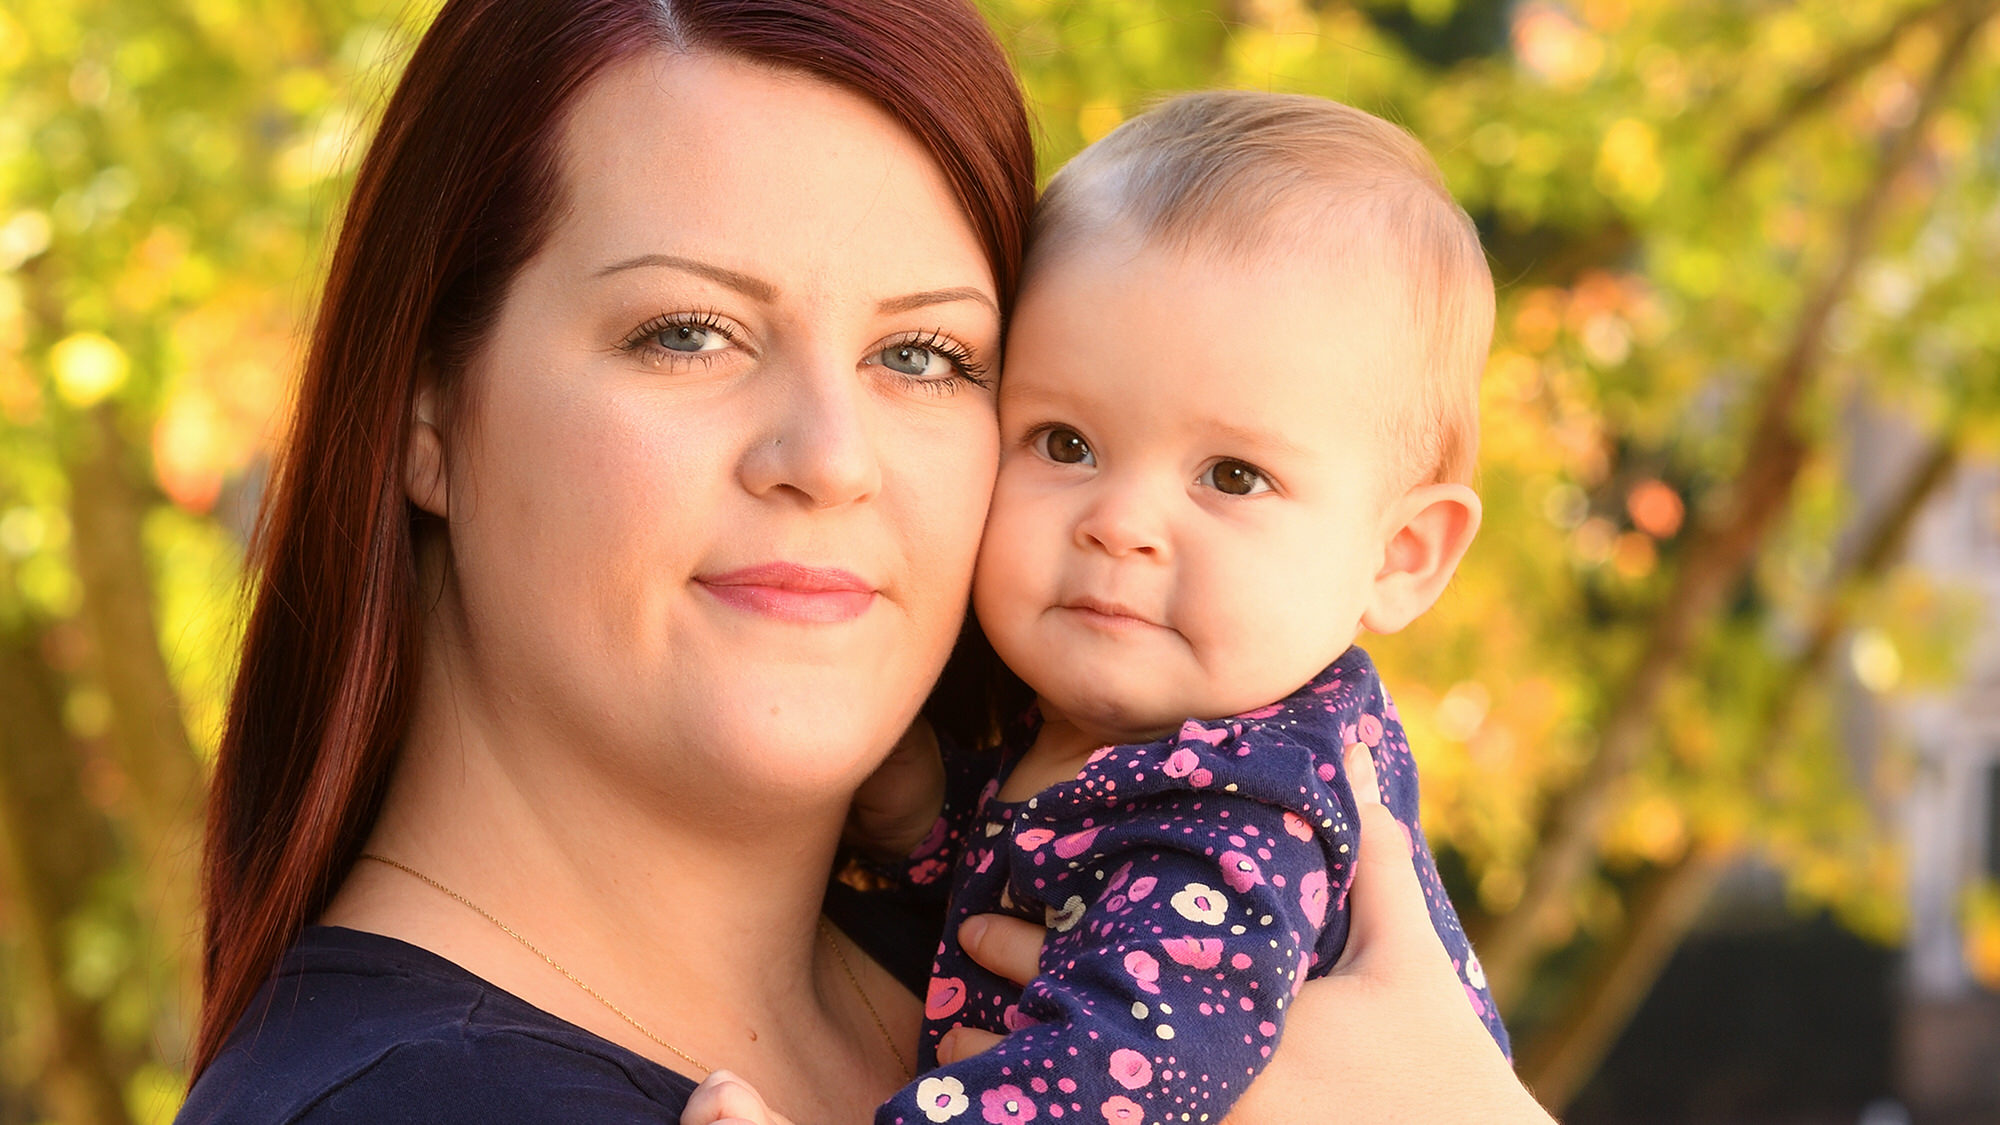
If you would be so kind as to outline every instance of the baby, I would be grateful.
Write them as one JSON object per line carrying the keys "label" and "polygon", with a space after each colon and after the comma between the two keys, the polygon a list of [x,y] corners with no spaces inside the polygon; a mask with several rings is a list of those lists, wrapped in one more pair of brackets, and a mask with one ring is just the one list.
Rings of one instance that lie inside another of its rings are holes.
{"label": "baby", "polygon": [[[1434,603],[1479,527],[1481,503],[1468,485],[1477,444],[1476,396],[1492,325],[1492,283],[1476,233],[1420,145],[1398,127],[1321,98],[1207,92],[1178,98],[1123,125],[1066,166],[1041,200],[999,397],[1003,455],[972,594],[978,619],[999,655],[1035,692],[1038,703],[993,757],[945,750],[956,796],[907,870],[920,883],[951,871],[949,920],[928,993],[920,1064],[933,1068],[940,1037],[958,1025],[1010,1033],[987,1052],[926,1073],[877,1111],[878,1125],[1075,1118],[1082,1125],[1220,1121],[1271,1055],[1290,1000],[1308,977],[1330,970],[1343,947],[1359,822],[1342,755],[1355,742],[1369,746],[1387,806],[1409,828],[1435,926],[1502,1051],[1507,1038],[1418,828],[1415,771],[1396,713],[1356,635],[1399,631]],[[971,963],[952,937],[966,916],[997,910],[1047,921],[1040,976],[1018,989]]]}

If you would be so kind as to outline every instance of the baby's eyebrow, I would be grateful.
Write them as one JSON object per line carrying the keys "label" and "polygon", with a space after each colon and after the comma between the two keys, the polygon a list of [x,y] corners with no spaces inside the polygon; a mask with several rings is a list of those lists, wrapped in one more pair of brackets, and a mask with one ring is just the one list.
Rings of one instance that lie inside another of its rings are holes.
{"label": "baby's eyebrow", "polygon": [[1210,419],[1204,428],[1220,435],[1229,442],[1256,450],[1286,456],[1303,456],[1307,451],[1300,444],[1280,432],[1243,426],[1219,419]]}

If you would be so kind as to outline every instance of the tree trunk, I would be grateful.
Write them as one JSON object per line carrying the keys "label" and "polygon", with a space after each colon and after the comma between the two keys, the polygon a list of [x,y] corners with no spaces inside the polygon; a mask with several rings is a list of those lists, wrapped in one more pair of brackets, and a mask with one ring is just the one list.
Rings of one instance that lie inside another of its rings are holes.
{"label": "tree trunk", "polygon": [[[149,495],[134,479],[134,450],[122,433],[111,401],[77,413],[62,409],[52,398],[60,454],[69,488],[72,560],[83,591],[81,618],[92,641],[94,671],[111,704],[110,750],[124,778],[120,821],[143,889],[142,909],[160,944],[156,953],[171,960],[180,986],[176,1017],[189,1012],[198,987],[199,858],[203,781],[160,645],[152,603],[154,588],[141,533]],[[30,353],[43,354],[68,332],[55,267],[44,254],[20,269],[26,285]],[[188,1021],[180,1018],[166,1033],[177,1039]]]}
{"label": "tree trunk", "polygon": [[19,973],[31,1027],[41,1030],[41,1091],[54,1118],[66,1125],[130,1125],[122,1090],[130,1075],[104,1040],[99,1004],[77,995],[66,985],[65,923],[83,905],[88,890],[106,874],[115,856],[108,824],[85,797],[79,762],[60,722],[60,689],[24,637],[0,636],[0,872],[17,903],[21,957]]}

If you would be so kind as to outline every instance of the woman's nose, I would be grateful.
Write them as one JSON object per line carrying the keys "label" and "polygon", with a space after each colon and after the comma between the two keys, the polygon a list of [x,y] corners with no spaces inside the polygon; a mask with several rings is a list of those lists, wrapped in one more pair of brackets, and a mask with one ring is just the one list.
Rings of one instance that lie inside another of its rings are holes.
{"label": "woman's nose", "polygon": [[1161,560],[1168,556],[1170,543],[1162,498],[1144,481],[1125,475],[1101,474],[1087,486],[1093,492],[1076,525],[1075,532],[1078,546],[1104,552],[1114,557],[1137,556]]}
{"label": "woman's nose", "polygon": [[868,388],[855,373],[821,365],[796,368],[774,384],[782,389],[768,404],[768,424],[744,455],[740,474],[744,487],[757,496],[791,494],[814,508],[834,507],[870,498],[878,492],[882,482],[881,461]]}

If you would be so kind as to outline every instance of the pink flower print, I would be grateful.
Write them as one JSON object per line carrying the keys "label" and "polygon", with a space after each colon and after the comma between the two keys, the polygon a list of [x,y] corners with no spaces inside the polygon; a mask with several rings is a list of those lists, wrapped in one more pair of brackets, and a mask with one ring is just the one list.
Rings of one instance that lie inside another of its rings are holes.
{"label": "pink flower print", "polygon": [[1157,884],[1156,876],[1142,876],[1133,880],[1128,895],[1130,901],[1137,902],[1146,898],[1155,888]]}
{"label": "pink flower print", "polygon": [[941,1125],[964,1112],[969,1107],[962,1082],[957,1078],[948,1076],[924,1078],[918,1085],[917,1100],[926,1118],[936,1125]]}
{"label": "pink flower print", "polygon": [[928,985],[925,1007],[926,1018],[933,1020],[945,1019],[961,1009],[967,997],[966,986],[961,978],[933,978]]}
{"label": "pink flower print", "polygon": [[1151,994],[1158,994],[1160,990],[1156,982],[1159,978],[1160,970],[1158,962],[1151,954],[1141,950],[1135,950],[1128,953],[1123,960],[1124,968],[1133,978],[1137,986],[1142,990]]}
{"label": "pink flower print", "polygon": [[1172,896],[1171,903],[1180,915],[1188,920],[1210,925],[1220,924],[1226,916],[1229,902],[1222,893],[1202,883],[1190,883]]}
{"label": "pink flower print", "polygon": [[1121,1048],[1111,1053],[1109,1071],[1111,1078],[1128,1090],[1136,1090],[1149,1084],[1153,1077],[1153,1069],[1150,1061],[1140,1053],[1129,1048]]}
{"label": "pink flower print", "polygon": [[1093,827],[1055,839],[1054,850],[1059,857],[1067,859],[1073,858],[1087,850],[1094,842],[1101,829]]}
{"label": "pink flower print", "polygon": [[1324,925],[1329,905],[1328,882],[1326,871],[1313,869],[1299,879],[1300,903],[1302,909],[1315,926]]}
{"label": "pink flower print", "polygon": [[1107,884],[1106,891],[1115,891],[1122,887],[1129,878],[1133,863],[1127,862],[1119,867],[1112,875]]}
{"label": "pink flower print", "polygon": [[1312,826],[1302,817],[1290,810],[1285,810],[1283,814],[1283,825],[1287,834],[1303,842],[1311,842],[1313,835]]}
{"label": "pink flower print", "polygon": [[920,862],[910,870],[910,880],[917,885],[927,885],[934,882],[945,873],[946,865],[942,858],[933,857]]}
{"label": "pink flower print", "polygon": [[1483,1018],[1487,1015],[1487,1006],[1481,994],[1474,988],[1461,982],[1470,1003],[1476,1014]]}
{"label": "pink flower print", "polygon": [[1185,747],[1179,747],[1168,756],[1161,771],[1170,778],[1184,778],[1196,769],[1200,761],[1199,756],[1192,750]]}
{"label": "pink flower print", "polygon": [[1212,746],[1219,744],[1228,737],[1228,730],[1209,730],[1193,719],[1184,722],[1178,736],[1179,740],[1201,742]]}
{"label": "pink flower print", "polygon": [[1036,1026],[1038,1021],[1024,1015],[1020,1011],[1018,1005],[1010,1004],[1002,1011],[1002,1024],[1009,1032],[1021,1030],[1028,1027]]}
{"label": "pink flower print", "polygon": [[1300,954],[1298,963],[1293,978],[1291,990],[1292,995],[1296,997],[1305,985],[1311,967],[1313,963],[1313,954],[1308,951]]}
{"label": "pink flower print", "polygon": [[996,1089],[984,1091],[981,1096],[983,1119],[991,1125],[1024,1125],[1035,1118],[1037,1110],[1034,1104],[1018,1086],[1011,1084],[1004,1084]]}
{"label": "pink flower print", "polygon": [[1041,827],[1020,832],[1015,838],[1018,846],[1028,850],[1036,850],[1047,844],[1055,838],[1055,832]]}
{"label": "pink flower print", "polygon": [[1275,703],[1270,705],[1250,711],[1243,712],[1239,717],[1245,719],[1256,720],[1270,717],[1279,713],[1283,710],[1283,704]]}
{"label": "pink flower print", "polygon": [[920,857],[929,855],[941,847],[949,831],[948,821],[942,815],[934,823],[928,834],[912,854]]}
{"label": "pink flower print", "polygon": [[1381,741],[1384,731],[1383,724],[1377,716],[1369,713],[1363,713],[1358,719],[1359,740],[1371,748],[1377,746]]}
{"label": "pink flower print", "polygon": [[1211,969],[1220,962],[1223,946],[1221,940],[1213,938],[1177,937],[1162,939],[1161,943],[1168,956],[1177,963],[1198,970]]}
{"label": "pink flower print", "polygon": [[1226,883],[1233,889],[1240,893],[1246,892],[1265,881],[1259,865],[1254,859],[1243,853],[1232,850],[1224,852],[1220,858],[1221,872]]}
{"label": "pink flower print", "polygon": [[1119,1094],[1107,1099],[1100,1108],[1107,1125],[1142,1125],[1144,1117],[1141,1107],[1130,1099]]}
{"label": "pink flower print", "polygon": [[1212,772],[1206,768],[1196,768],[1187,778],[1193,788],[1205,788],[1211,784],[1213,780]]}

